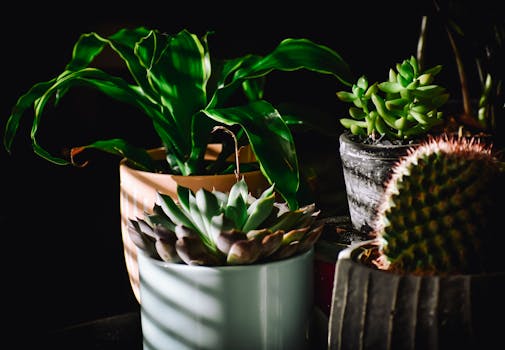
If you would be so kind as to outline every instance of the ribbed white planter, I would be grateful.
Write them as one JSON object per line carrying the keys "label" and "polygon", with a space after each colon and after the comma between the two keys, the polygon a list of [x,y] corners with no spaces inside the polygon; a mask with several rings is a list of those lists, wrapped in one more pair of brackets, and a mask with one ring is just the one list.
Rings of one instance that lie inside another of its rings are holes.
{"label": "ribbed white planter", "polygon": [[151,258],[139,251],[138,259],[140,276],[141,318],[144,350],[201,349],[238,350],[283,350],[310,349],[308,337],[313,307],[313,249],[303,253],[283,260],[261,264],[237,266],[207,267],[163,262]]}

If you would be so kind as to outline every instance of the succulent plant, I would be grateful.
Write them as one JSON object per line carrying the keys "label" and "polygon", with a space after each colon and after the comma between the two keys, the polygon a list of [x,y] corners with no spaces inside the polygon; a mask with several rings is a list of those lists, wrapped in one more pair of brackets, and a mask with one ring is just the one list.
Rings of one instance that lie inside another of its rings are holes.
{"label": "succulent plant", "polygon": [[340,100],[354,104],[349,109],[350,118],[341,118],[340,121],[342,125],[356,135],[370,136],[375,139],[381,135],[391,139],[412,139],[417,135],[425,134],[436,125],[441,124],[443,115],[439,108],[447,102],[449,95],[444,88],[433,83],[435,76],[441,71],[442,66],[438,65],[424,71],[420,70],[417,59],[413,56],[396,65],[396,71],[390,68],[388,80],[380,83],[376,82],[370,85],[366,76],[362,75],[352,87],[352,92],[344,91],[337,92],[337,96]]}
{"label": "succulent plant", "polygon": [[377,263],[384,269],[421,274],[468,273],[476,273],[486,271],[505,271],[505,264],[501,255],[504,244],[503,226],[499,226],[499,217],[504,214],[498,201],[503,201],[505,166],[492,151],[492,145],[483,143],[474,137],[470,138],[439,136],[430,138],[421,144],[410,149],[409,154],[401,159],[395,166],[378,209],[373,235],[377,237],[381,246],[381,256]]}
{"label": "succulent plant", "polygon": [[307,205],[291,211],[285,202],[276,202],[274,185],[270,186],[257,199],[250,194],[246,183],[243,178],[236,182],[229,192],[209,191],[202,188],[195,192],[179,185],[177,190],[178,200],[159,192],[152,213],[145,213],[144,218],[129,219],[129,233],[136,246],[155,258],[165,261],[185,263],[191,265],[217,266],[222,265],[252,264],[258,262],[278,260],[309,250],[320,236],[324,225],[314,223],[320,211],[316,209],[315,204]]}

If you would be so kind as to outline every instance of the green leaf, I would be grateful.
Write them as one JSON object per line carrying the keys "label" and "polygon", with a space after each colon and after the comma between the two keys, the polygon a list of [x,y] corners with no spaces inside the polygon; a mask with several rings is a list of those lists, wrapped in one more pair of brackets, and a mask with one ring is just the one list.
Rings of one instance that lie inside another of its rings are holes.
{"label": "green leaf", "polygon": [[269,216],[272,211],[275,200],[275,193],[271,192],[268,196],[261,196],[257,199],[248,207],[247,211],[248,217],[242,229],[245,232],[255,229],[259,228],[259,225]]}
{"label": "green leaf", "polygon": [[157,198],[156,203],[161,207],[163,211],[168,217],[175,225],[182,225],[193,230],[197,231],[195,224],[193,222],[180,208],[169,195],[157,192]]}
{"label": "green leaf", "polygon": [[212,224],[211,222],[213,217],[220,214],[220,207],[216,197],[211,191],[209,191],[204,188],[200,188],[195,195],[195,202],[198,209],[197,212],[193,211],[193,207],[190,206],[191,212],[193,216],[200,216],[204,229],[204,231],[208,237],[214,239],[214,236],[211,235]]}
{"label": "green leaf", "polygon": [[[203,112],[216,121],[229,125],[239,124],[246,133],[253,151],[260,164],[261,170],[270,183],[276,183],[276,189],[280,194],[288,203],[291,208],[297,208],[298,204],[296,195],[299,185],[299,176],[298,163],[294,141],[290,131],[277,111],[270,103],[263,100],[251,103],[247,106],[207,110]],[[275,137],[266,137],[266,135],[275,135]],[[276,149],[279,152],[271,152]]]}

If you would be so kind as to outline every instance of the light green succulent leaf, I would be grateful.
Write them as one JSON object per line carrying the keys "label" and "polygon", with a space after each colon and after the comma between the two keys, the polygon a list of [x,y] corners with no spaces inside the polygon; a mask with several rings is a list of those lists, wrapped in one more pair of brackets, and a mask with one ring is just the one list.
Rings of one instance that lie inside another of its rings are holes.
{"label": "light green succulent leaf", "polygon": [[395,128],[395,129],[404,131],[408,125],[407,120],[407,118],[403,117],[401,117],[397,119],[394,124]]}
{"label": "light green succulent leaf", "polygon": [[397,110],[395,111],[403,110],[403,109],[410,101],[410,100],[402,98],[397,98],[399,99],[393,99],[385,101],[386,108],[390,110]]}
{"label": "light green succulent leaf", "polygon": [[387,127],[382,118],[379,117],[377,112],[375,111],[372,112],[372,113],[377,116],[374,118],[375,122],[375,128],[381,135],[388,134],[388,130]]}
{"label": "light green succulent leaf", "polygon": [[350,129],[351,127],[356,126],[362,128],[366,128],[367,126],[367,122],[365,121],[359,121],[352,119],[346,118],[342,118],[341,120],[340,118],[340,123],[346,128]]}
{"label": "light green succulent leaf", "polygon": [[406,89],[410,90],[414,90],[420,86],[421,85],[419,79],[418,81],[417,79],[409,83],[406,87]]}
{"label": "light green succulent leaf", "polygon": [[429,111],[429,107],[427,105],[418,103],[416,103],[410,107],[410,110],[419,113],[423,113],[423,114],[428,112]]}
{"label": "light green succulent leaf", "polygon": [[429,74],[425,73],[420,76],[419,76],[417,80],[419,81],[420,85],[428,85],[432,83],[434,79],[434,75],[433,74]]}
{"label": "light green succulent leaf", "polygon": [[275,231],[279,230],[288,231],[292,229],[297,223],[303,215],[303,211],[299,209],[297,209],[299,210],[286,212],[279,216],[279,217],[276,223],[269,227],[270,230],[274,232]]}
{"label": "light green succulent leaf", "polygon": [[364,91],[368,89],[368,80],[366,76],[362,75],[358,80],[356,84],[360,89],[360,90]]}
{"label": "light green succulent leaf", "polygon": [[412,66],[409,61],[405,61],[401,64],[398,64],[397,66],[397,70],[402,77],[407,81],[412,81],[414,78],[414,70]]}
{"label": "light green succulent leaf", "polygon": [[178,206],[187,214],[185,215],[189,215],[190,209],[189,202],[189,198],[191,194],[191,190],[188,188],[183,186],[177,185],[176,194],[177,192]]}
{"label": "light green succulent leaf", "polygon": [[242,228],[242,231],[246,232],[250,230],[259,228],[259,225],[266,220],[272,211],[275,200],[275,193],[270,193],[268,196],[263,194],[257,199],[247,208],[247,212],[248,216]]}
{"label": "light green succulent leaf", "polygon": [[359,85],[355,84],[352,87],[352,91],[353,95],[357,98],[361,98],[364,95],[365,89],[361,88]]}
{"label": "light green succulent leaf", "polygon": [[169,195],[161,193],[162,192],[157,192],[156,204],[160,206],[169,219],[176,225],[182,225],[194,230],[197,230],[193,222],[181,209]]}
{"label": "light green succulent leaf", "polygon": [[395,83],[397,82],[397,74],[393,69],[389,69],[388,78],[388,82]]}
{"label": "light green succulent leaf", "polygon": [[412,91],[412,93],[415,97],[424,98],[432,98],[436,96],[441,95],[445,92],[445,88],[442,87],[438,85],[427,85],[423,86],[420,86],[415,90]]}
{"label": "light green succulent leaf", "polygon": [[233,205],[229,205],[223,208],[226,217],[234,223],[234,227],[241,229],[244,225],[246,221],[248,216],[247,211],[247,204],[240,195]]}
{"label": "light green succulent leaf", "polygon": [[212,239],[211,232],[211,221],[213,217],[220,214],[220,208],[216,197],[209,191],[204,188],[200,188],[195,194],[194,197],[190,196],[190,210],[191,216],[196,225],[201,233]]}
{"label": "light green succulent leaf", "polygon": [[374,104],[379,115],[386,123],[389,126],[396,129],[395,124],[397,117],[392,113],[388,110],[385,104],[385,100],[380,96],[376,94],[372,94],[372,101]]}
{"label": "light green succulent leaf", "polygon": [[244,178],[243,177],[233,185],[230,190],[228,196],[227,206],[237,206],[237,202],[240,201],[244,204],[246,202],[249,195],[248,185],[247,184]]}
{"label": "light green succulent leaf", "polygon": [[366,91],[364,95],[364,98],[368,100],[369,99],[371,98],[371,95],[377,93],[379,89],[378,84],[378,82],[374,82]]}
{"label": "light green succulent leaf", "polygon": [[[378,84],[379,89],[384,92],[393,94],[395,93],[399,93],[402,89],[403,91],[403,87],[400,83],[396,82],[383,82]],[[374,93],[372,96],[375,95]]]}
{"label": "light green succulent leaf", "polygon": [[425,114],[417,112],[414,110],[410,110],[409,113],[410,117],[411,115],[415,120],[421,124],[425,124],[425,125],[429,123],[428,118],[429,117]]}
{"label": "light green succulent leaf", "polygon": [[225,231],[224,224],[225,222],[224,213],[220,213],[222,214],[212,216],[210,220],[210,225],[208,230],[208,234],[215,246],[217,239],[221,232]]}
{"label": "light green succulent leaf", "polygon": [[398,74],[397,77],[397,82],[402,88],[406,88],[410,83],[410,81],[405,78],[400,74]]}
{"label": "light green succulent leaf", "polygon": [[364,118],[365,120],[366,114],[363,110],[356,107],[350,107],[349,109],[349,113],[351,117],[358,120],[363,120]]}
{"label": "light green succulent leaf", "polygon": [[338,98],[342,101],[347,102],[353,102],[356,98],[357,97],[353,94],[349,92],[345,91],[338,91],[336,94]]}

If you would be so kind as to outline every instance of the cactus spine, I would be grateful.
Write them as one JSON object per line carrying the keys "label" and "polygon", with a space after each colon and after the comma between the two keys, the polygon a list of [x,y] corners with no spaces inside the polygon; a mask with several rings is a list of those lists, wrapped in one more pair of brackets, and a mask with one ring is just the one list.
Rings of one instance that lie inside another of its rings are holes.
{"label": "cactus spine", "polygon": [[419,145],[410,149],[409,153],[398,161],[387,184],[383,199],[378,207],[373,234],[380,239],[382,254],[379,265],[390,270],[422,274],[469,273],[502,270],[504,265],[500,250],[503,249],[504,234],[499,232],[497,224],[500,208],[498,200],[503,200],[503,182],[504,166],[492,153],[492,147],[479,142],[476,138],[441,137],[431,138]]}

